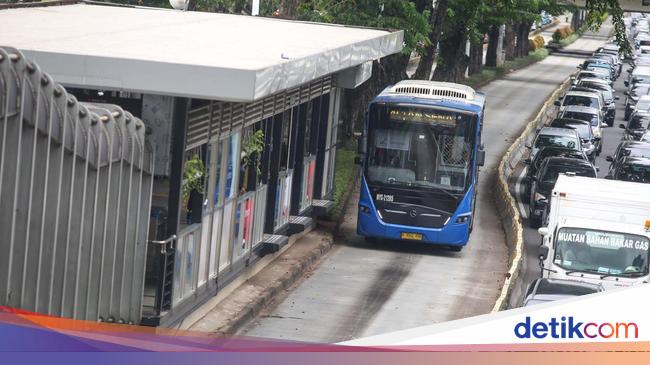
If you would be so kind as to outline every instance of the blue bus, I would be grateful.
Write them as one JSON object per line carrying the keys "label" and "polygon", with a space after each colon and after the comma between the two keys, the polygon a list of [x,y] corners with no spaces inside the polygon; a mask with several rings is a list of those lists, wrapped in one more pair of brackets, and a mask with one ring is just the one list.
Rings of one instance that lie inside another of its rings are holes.
{"label": "blue bus", "polygon": [[481,142],[481,135],[485,103],[485,96],[464,85],[429,81],[409,80],[400,82],[387,88],[370,103],[365,122],[357,160],[362,166],[362,176],[358,215],[357,233],[367,239],[387,239],[417,241],[447,246],[454,251],[459,251],[467,244],[473,223],[479,167],[484,164],[485,154]]}

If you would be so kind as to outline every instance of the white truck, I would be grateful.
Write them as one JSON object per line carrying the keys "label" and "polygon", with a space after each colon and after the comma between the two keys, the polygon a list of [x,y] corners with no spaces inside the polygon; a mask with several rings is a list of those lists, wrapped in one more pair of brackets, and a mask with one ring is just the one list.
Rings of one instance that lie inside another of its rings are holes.
{"label": "white truck", "polygon": [[560,174],[552,192],[548,225],[538,230],[542,238],[539,255],[542,277],[573,280],[601,284],[606,289],[635,285],[649,282],[650,210],[650,184],[582,177]]}

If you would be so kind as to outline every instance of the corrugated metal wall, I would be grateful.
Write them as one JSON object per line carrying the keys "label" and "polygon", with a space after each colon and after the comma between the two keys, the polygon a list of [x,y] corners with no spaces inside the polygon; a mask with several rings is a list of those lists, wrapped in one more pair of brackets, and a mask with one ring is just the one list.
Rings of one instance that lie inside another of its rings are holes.
{"label": "corrugated metal wall", "polygon": [[140,321],[152,183],[153,151],[145,139],[145,127],[143,122],[117,106],[80,103],[18,51],[8,47],[0,48],[0,304],[52,315],[80,319],[136,323]]}

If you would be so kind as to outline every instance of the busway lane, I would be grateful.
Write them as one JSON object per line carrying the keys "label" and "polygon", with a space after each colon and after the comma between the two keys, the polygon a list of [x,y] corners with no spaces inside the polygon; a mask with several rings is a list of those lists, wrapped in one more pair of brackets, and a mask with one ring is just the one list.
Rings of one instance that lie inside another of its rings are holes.
{"label": "busway lane", "polygon": [[[508,253],[503,232],[492,197],[494,189],[489,175],[495,173],[499,160],[511,143],[522,131],[527,121],[535,115],[545,100],[575,69],[577,59],[572,56],[550,56],[544,60],[491,83],[481,90],[487,94],[486,119],[484,123],[483,141],[486,148],[486,165],[482,168],[479,183],[476,219],[473,232],[467,247],[459,254],[432,246],[399,242],[386,242],[370,245],[356,235],[356,195],[353,200],[342,228],[343,237],[336,240],[335,246],[316,268],[294,287],[276,299],[276,304],[239,333],[249,336],[319,342],[336,342],[404,329],[486,313],[491,310],[499,294],[508,265]],[[581,39],[571,45],[575,50],[593,51],[602,40]]]}

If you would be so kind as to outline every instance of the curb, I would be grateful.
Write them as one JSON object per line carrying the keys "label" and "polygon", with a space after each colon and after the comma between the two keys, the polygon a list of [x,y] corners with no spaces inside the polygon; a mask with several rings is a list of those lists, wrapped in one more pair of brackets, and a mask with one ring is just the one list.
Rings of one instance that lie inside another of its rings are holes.
{"label": "curb", "polygon": [[560,93],[564,92],[572,80],[568,78],[547,98],[538,112],[526,125],[523,132],[512,144],[501,159],[498,168],[495,202],[506,236],[506,243],[510,250],[510,263],[504,284],[491,312],[496,312],[506,309],[515,284],[522,270],[522,265],[525,265],[524,258],[525,247],[523,237],[523,225],[516,201],[509,190],[508,179],[511,175],[516,164],[523,156],[523,151],[527,142],[534,137],[536,130],[540,125],[544,125],[548,120],[545,120],[546,112]]}
{"label": "curb", "polygon": [[264,308],[272,302],[282,291],[287,289],[303,277],[304,273],[313,267],[313,266],[323,255],[329,251],[333,244],[333,239],[331,234],[327,234],[317,247],[311,250],[298,264],[294,265],[283,275],[276,280],[274,284],[264,289],[264,290],[255,301],[248,304],[223,326],[213,332],[216,336],[225,335],[234,335],[251,321],[255,319]]}

